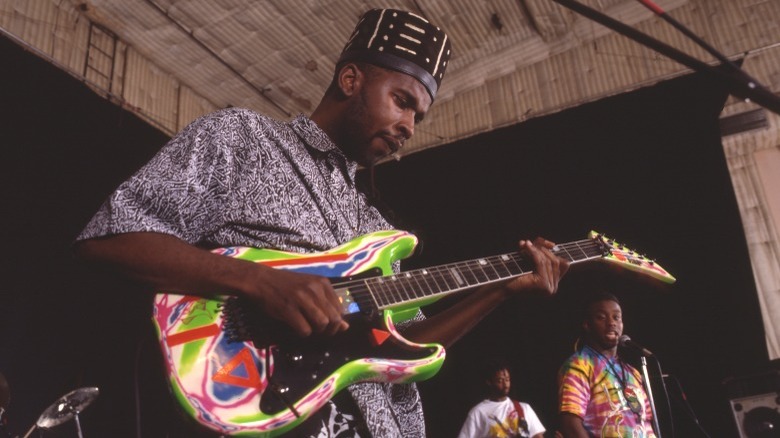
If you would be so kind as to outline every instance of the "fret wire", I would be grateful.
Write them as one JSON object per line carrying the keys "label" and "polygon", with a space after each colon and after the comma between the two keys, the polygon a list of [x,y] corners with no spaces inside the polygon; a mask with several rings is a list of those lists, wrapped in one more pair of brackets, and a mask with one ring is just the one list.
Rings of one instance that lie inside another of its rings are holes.
{"label": "fret wire", "polygon": [[476,284],[483,284],[487,282],[489,278],[482,265],[477,261],[473,261],[468,264],[468,269],[470,269],[474,276],[476,280]]}
{"label": "fret wire", "polygon": [[387,303],[387,299],[385,299],[385,290],[384,281],[382,278],[378,278],[371,281],[374,291],[374,299],[380,307],[384,307]]}
{"label": "fret wire", "polygon": [[594,239],[580,239],[582,240],[578,240],[564,243],[558,245],[564,245],[575,246],[580,245],[580,246],[589,244],[594,243]]}
{"label": "fret wire", "polygon": [[397,275],[393,274],[386,277],[385,283],[388,289],[388,293],[389,305],[392,305],[398,302],[399,293],[397,285],[398,285],[397,281]]}
{"label": "fret wire", "polygon": [[559,246],[559,252],[564,252],[566,256],[562,258],[566,258],[571,262],[576,260],[576,258],[571,253],[568,249],[570,247],[567,245],[563,245]]}
{"label": "fret wire", "polygon": [[428,295],[431,295],[435,293],[442,292],[429,270],[425,269],[425,270],[421,271],[421,277],[426,285],[428,290]]}
{"label": "fret wire", "polygon": [[482,264],[478,260],[474,260],[468,264],[468,267],[474,276],[476,280],[476,284],[483,284],[487,282],[489,278]]}
{"label": "fret wire", "polygon": [[458,272],[462,282],[458,283],[457,287],[460,288],[464,287],[464,284],[468,285],[469,284],[473,285],[480,283],[476,275],[473,271],[470,266],[472,262],[468,262],[463,262],[454,267]]}
{"label": "fret wire", "polygon": [[430,271],[437,284],[440,291],[443,292],[449,291],[451,288],[447,277],[447,273],[446,268],[440,267],[442,266],[438,266],[431,269]]}
{"label": "fret wire", "polygon": [[577,252],[582,254],[580,259],[573,255],[572,261],[580,261],[584,259],[588,259],[601,256],[603,251],[598,243],[591,239],[583,240],[562,245],[564,247],[572,254],[576,248]]}
{"label": "fret wire", "polygon": [[482,283],[487,283],[496,279],[492,277],[494,277],[495,271],[487,265],[483,263],[484,259],[478,259],[474,264],[476,268],[477,268],[481,278],[483,278]]}
{"label": "fret wire", "polygon": [[569,246],[571,250],[572,251],[568,251],[572,254],[572,261],[575,261],[579,259],[577,258],[583,257],[587,257],[587,253],[583,248],[580,242],[574,242],[573,246]]}
{"label": "fret wire", "polygon": [[520,266],[519,261],[520,257],[518,253],[513,253],[508,255],[510,259],[506,263],[508,269],[515,275],[521,275],[525,273],[525,270]]}
{"label": "fret wire", "polygon": [[439,277],[444,286],[443,291],[449,291],[457,287],[457,281],[453,278],[448,266],[445,265],[437,268],[436,270],[438,271]]}
{"label": "fret wire", "polygon": [[447,291],[446,284],[441,277],[440,271],[440,267],[432,267],[427,269],[428,273],[426,277],[426,281],[433,284],[434,287],[437,292],[442,292]]}
{"label": "fret wire", "polygon": [[398,288],[398,281],[396,275],[391,275],[385,278],[387,278],[385,283],[387,287],[388,291],[388,295],[389,305],[393,305],[399,301],[400,292]]}
{"label": "fret wire", "polygon": [[404,279],[401,273],[393,276],[394,280],[392,282],[393,287],[394,291],[394,304],[409,299],[405,298],[405,294]]}
{"label": "fret wire", "polygon": [[521,275],[525,273],[525,270],[521,268],[518,262],[520,255],[517,253],[513,253],[511,254],[507,254],[508,260],[506,260],[505,264],[510,272],[514,275]]}
{"label": "fret wire", "polygon": [[383,278],[382,284],[385,292],[385,297],[386,305],[391,305],[395,303],[395,292],[394,281],[392,280],[392,276],[388,276]]}
{"label": "fret wire", "polygon": [[494,261],[493,266],[497,273],[499,274],[500,278],[507,278],[512,276],[512,275],[505,263],[504,256],[496,256],[492,258],[496,261]]}
{"label": "fret wire", "polygon": [[485,258],[483,259],[479,259],[484,261],[484,264],[480,264],[482,268],[487,274],[488,278],[492,281],[500,280],[502,278],[491,262],[490,258]]}
{"label": "fret wire", "polygon": [[599,256],[603,253],[603,249],[601,244],[593,240],[588,240],[582,242],[580,246],[582,247],[586,247],[587,253],[593,256]]}
{"label": "fret wire", "polygon": [[362,311],[367,311],[369,307],[376,309],[378,308],[378,306],[372,295],[366,282],[360,282],[362,283],[357,283],[353,286],[348,287],[355,303],[357,303],[358,307]]}
{"label": "fret wire", "polygon": [[417,298],[425,297],[430,295],[427,284],[422,276],[422,270],[418,270],[411,273],[410,282],[414,282],[415,286],[413,288],[414,297]]}
{"label": "fret wire", "polygon": [[584,248],[582,243],[578,242],[577,246],[580,250],[586,257],[589,256],[591,257],[597,254],[594,250],[597,248],[596,247],[589,244],[587,248]]}
{"label": "fret wire", "polygon": [[395,281],[392,279],[396,276],[392,274],[383,278],[383,283],[382,283],[384,287],[386,292],[386,297],[388,307],[396,302],[396,294]]}
{"label": "fret wire", "polygon": [[480,262],[481,258],[480,260],[473,260],[466,264],[466,269],[468,269],[475,279],[475,282],[471,282],[472,285],[477,285],[486,283],[489,279],[486,270],[485,272],[484,266]]}
{"label": "fret wire", "polygon": [[[465,283],[473,285],[480,284],[479,273],[475,271],[472,266],[473,261],[469,261],[467,262],[463,262],[459,268],[458,273]],[[457,286],[459,287],[463,287],[463,282]]]}
{"label": "fret wire", "polygon": [[413,296],[408,292],[411,286],[405,273],[397,275],[396,285],[398,292],[397,298],[398,297],[397,301],[406,301],[410,300]]}
{"label": "fret wire", "polygon": [[370,278],[363,281],[367,289],[368,293],[372,299],[377,309],[381,307],[381,305],[378,298],[378,294],[376,290],[375,291],[376,285],[376,279]]}
{"label": "fret wire", "polygon": [[386,284],[387,280],[383,277],[379,277],[373,281],[376,289],[375,297],[379,303],[381,308],[386,306],[391,303],[388,298],[389,294],[389,291]]}
{"label": "fret wire", "polygon": [[388,286],[390,303],[391,305],[396,303],[400,301],[401,293],[399,286],[399,280],[397,275],[392,275],[386,278],[388,278],[385,284]]}
{"label": "fret wire", "polygon": [[403,295],[406,295],[406,300],[410,300],[417,297],[416,291],[417,287],[412,283],[414,280],[410,272],[406,272],[400,275],[404,276],[398,280],[401,281],[399,285],[403,291]]}
{"label": "fret wire", "polygon": [[478,270],[479,266],[473,261],[464,263],[463,268],[466,272],[462,275],[469,279],[469,283],[473,285],[482,284],[484,281],[480,275],[482,273]]}
{"label": "fret wire", "polygon": [[480,276],[481,272],[474,267],[479,267],[475,261],[469,261],[462,263],[458,266],[458,271],[463,282],[458,285],[459,288],[463,288],[472,285],[476,285],[481,284],[485,281],[480,281]]}
{"label": "fret wire", "polygon": [[[436,282],[436,279],[431,277],[430,271],[427,269],[421,269],[417,272],[419,272],[419,276],[421,283],[425,285],[424,288],[427,292],[428,295],[432,295],[439,290],[439,286]],[[430,284],[433,283],[433,285]]]}

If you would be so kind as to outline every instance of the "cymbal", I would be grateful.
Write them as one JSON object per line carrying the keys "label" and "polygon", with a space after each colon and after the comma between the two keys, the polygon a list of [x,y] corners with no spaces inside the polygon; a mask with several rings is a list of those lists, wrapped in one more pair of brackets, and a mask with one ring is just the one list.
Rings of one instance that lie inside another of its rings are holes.
{"label": "cymbal", "polygon": [[36,425],[40,428],[50,428],[61,424],[68,421],[87,407],[97,398],[99,391],[97,387],[85,387],[74,390],[63,396],[46,409],[38,419]]}
{"label": "cymbal", "polygon": [[1,372],[0,374],[0,408],[4,410],[7,409],[10,403],[10,388],[6,379]]}

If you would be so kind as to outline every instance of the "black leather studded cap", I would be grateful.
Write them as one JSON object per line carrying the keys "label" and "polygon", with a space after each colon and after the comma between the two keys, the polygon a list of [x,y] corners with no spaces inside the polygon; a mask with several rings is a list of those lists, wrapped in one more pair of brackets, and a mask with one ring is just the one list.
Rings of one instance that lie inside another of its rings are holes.
{"label": "black leather studded cap", "polygon": [[349,40],[343,50],[338,62],[361,61],[411,75],[420,81],[426,88],[433,100],[441,84],[451,53],[451,45],[446,33],[422,17],[406,11],[390,9],[371,9],[362,16]]}

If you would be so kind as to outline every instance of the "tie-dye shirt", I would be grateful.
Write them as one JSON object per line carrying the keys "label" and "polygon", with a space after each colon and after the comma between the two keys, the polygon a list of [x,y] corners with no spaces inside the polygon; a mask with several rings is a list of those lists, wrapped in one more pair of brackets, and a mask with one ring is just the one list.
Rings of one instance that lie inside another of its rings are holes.
{"label": "tie-dye shirt", "polygon": [[559,412],[573,414],[581,418],[585,428],[591,436],[607,438],[655,438],[651,423],[652,415],[650,405],[642,385],[638,370],[614,357],[609,359],[589,347],[585,346],[566,361],[560,369],[558,381],[559,393]]}

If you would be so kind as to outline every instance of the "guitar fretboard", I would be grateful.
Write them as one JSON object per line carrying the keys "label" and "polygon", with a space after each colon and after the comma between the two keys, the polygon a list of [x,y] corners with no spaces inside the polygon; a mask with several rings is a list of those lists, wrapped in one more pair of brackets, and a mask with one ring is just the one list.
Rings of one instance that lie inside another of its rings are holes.
{"label": "guitar fretboard", "polygon": [[[452,293],[528,274],[533,271],[533,264],[519,253],[510,253],[404,272],[400,274],[349,282],[348,287],[353,298],[360,308],[373,308],[381,310],[403,304]],[[556,245],[552,253],[572,263],[576,263],[602,257],[606,252],[603,244],[591,238],[578,241]]]}

